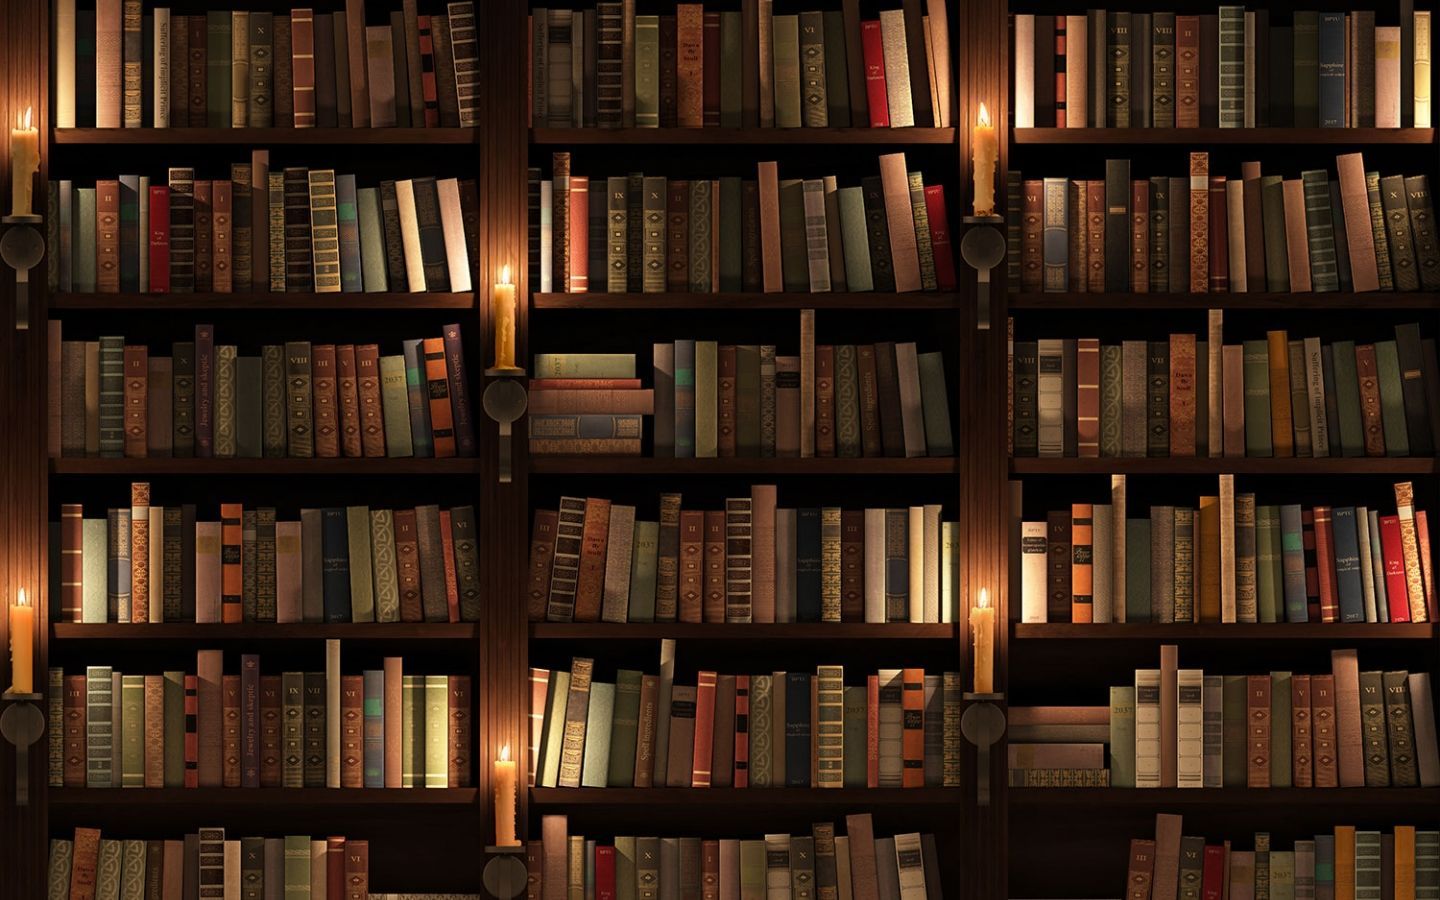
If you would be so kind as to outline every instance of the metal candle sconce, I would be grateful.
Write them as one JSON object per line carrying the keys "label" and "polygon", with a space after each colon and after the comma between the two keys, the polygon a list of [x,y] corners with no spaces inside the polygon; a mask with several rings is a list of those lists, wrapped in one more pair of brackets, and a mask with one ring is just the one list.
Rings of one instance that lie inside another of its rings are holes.
{"label": "metal candle sconce", "polygon": [[5,232],[0,239],[0,260],[16,271],[16,295],[15,326],[16,330],[27,330],[29,326],[29,273],[44,257],[47,248],[38,226],[44,221],[39,215],[12,215],[0,217],[0,226],[4,226]]}
{"label": "metal candle sconce", "polygon": [[1006,716],[997,704],[1004,701],[1004,695],[1000,693],[975,693],[966,692],[962,698],[968,704],[961,717],[961,731],[964,738],[977,748],[977,806],[985,807],[990,805],[991,799],[990,748],[1001,739],[1006,729]]}
{"label": "metal candle sconce", "polygon": [[512,483],[513,474],[512,424],[524,414],[528,406],[528,395],[520,380],[526,375],[524,369],[486,369],[486,375],[496,378],[486,388],[482,396],[482,405],[488,416],[499,425],[499,448],[498,482],[504,484]]}
{"label": "metal candle sconce", "polygon": [[1005,259],[1006,251],[1006,240],[1000,228],[1005,220],[998,216],[965,216],[962,221],[967,228],[960,245],[963,261],[977,271],[977,329],[986,331],[991,327],[990,302],[991,270]]}
{"label": "metal candle sconce", "polygon": [[0,697],[0,701],[7,705],[0,715],[0,735],[15,747],[16,779],[15,805],[23,807],[29,805],[29,749],[44,733],[46,725],[44,716],[36,704],[43,698],[40,693],[17,693],[7,689]]}
{"label": "metal candle sconce", "polygon": [[526,891],[529,874],[522,857],[526,849],[522,846],[487,846],[486,851],[491,856],[482,873],[482,883],[487,892],[497,900],[512,900]]}

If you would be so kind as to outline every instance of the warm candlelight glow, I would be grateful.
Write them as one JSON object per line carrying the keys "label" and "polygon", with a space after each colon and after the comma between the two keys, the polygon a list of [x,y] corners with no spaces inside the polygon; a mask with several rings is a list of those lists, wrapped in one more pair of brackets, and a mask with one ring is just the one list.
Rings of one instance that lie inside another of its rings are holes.
{"label": "warm candlelight glow", "polygon": [[38,130],[34,125],[33,108],[28,107],[23,114],[17,114],[15,125],[11,132],[10,143],[12,178],[12,198],[11,213],[18,216],[32,214],[33,177],[39,168],[39,139]]}
{"label": "warm candlelight glow", "polygon": [[518,846],[520,842],[516,834],[516,822],[518,775],[517,763],[510,759],[510,748],[508,743],[502,747],[493,769],[494,793],[495,838],[496,846]]}
{"label": "warm candlelight glow", "polygon": [[988,589],[982,587],[978,593],[976,605],[970,616],[973,646],[974,692],[984,694],[993,692],[993,667],[995,610],[990,607]]}
{"label": "warm candlelight glow", "polygon": [[510,757],[510,749],[508,743],[501,748],[500,761],[509,761]]}
{"label": "warm candlelight glow", "polygon": [[517,303],[516,298],[516,286],[512,284],[510,267],[507,263],[501,270],[499,282],[494,285],[492,304],[492,322],[495,344],[495,368],[500,369],[515,369]]}
{"label": "warm candlelight glow", "polygon": [[995,212],[995,192],[994,187],[999,145],[997,129],[992,123],[987,105],[981,102],[972,138],[973,207],[975,217],[992,216]]}
{"label": "warm candlelight glow", "polygon": [[33,658],[35,611],[28,601],[26,593],[22,587],[10,611],[10,642],[12,675],[11,680],[11,690],[19,695],[33,693]]}

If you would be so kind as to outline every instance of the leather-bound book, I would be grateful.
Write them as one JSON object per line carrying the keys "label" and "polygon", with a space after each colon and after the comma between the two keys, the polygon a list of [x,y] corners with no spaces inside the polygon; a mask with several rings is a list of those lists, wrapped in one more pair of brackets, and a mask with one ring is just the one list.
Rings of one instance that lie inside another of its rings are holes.
{"label": "leather-bound book", "polygon": [[124,432],[123,443],[125,456],[131,458],[142,458],[148,455],[147,433],[148,371],[147,348],[143,346],[125,346],[123,350],[124,378],[124,408],[123,420]]}
{"label": "leather-bound book", "polygon": [[1136,293],[1147,293],[1151,287],[1152,261],[1150,255],[1151,246],[1150,201],[1150,182],[1145,180],[1131,181],[1130,196],[1130,257],[1129,261],[1130,271],[1129,290]]}
{"label": "leather-bound book", "polygon": [[1209,189],[1208,210],[1208,234],[1209,264],[1208,268],[1209,290],[1213,292],[1225,292],[1230,290],[1227,213],[1226,192],[1226,179],[1221,176],[1209,176],[1208,181]]}
{"label": "leather-bound book", "polygon": [[[1130,166],[1128,160],[1116,159],[1106,161],[1104,185],[1104,289],[1109,292],[1122,292],[1128,289],[1130,281],[1130,260],[1127,250],[1130,245]],[[1123,64],[1128,73],[1128,29],[1127,25],[1125,46],[1116,46],[1112,59],[1122,55],[1126,57]],[[1124,113],[1128,122],[1128,85]],[[1118,105],[1113,112],[1118,117],[1121,111]],[[1112,79],[1119,76],[1112,68]]]}
{"label": "leather-bound book", "polygon": [[1353,289],[1358,292],[1380,290],[1379,271],[1363,157],[1359,152],[1337,156],[1337,162],[1344,228],[1349,259]]}
{"label": "leather-bound book", "polygon": [[[678,554],[677,589],[677,621],[689,623],[698,623],[702,622],[704,512],[697,510],[682,510],[680,514]],[[587,501],[586,529],[589,536],[591,523],[592,501]],[[582,554],[581,572],[583,581],[585,560]],[[580,614],[580,604],[577,600],[577,621]]]}
{"label": "leather-bound book", "polygon": [[1318,788],[1338,786],[1339,737],[1337,729],[1336,688],[1334,675],[1311,675],[1311,717],[1313,742],[1314,786]]}
{"label": "leather-bound book", "polygon": [[1250,788],[1270,788],[1271,718],[1271,683],[1269,675],[1253,675],[1247,677],[1246,729],[1247,733],[1247,771],[1246,786]]}
{"label": "leather-bound book", "polygon": [[1100,453],[1100,349],[1099,339],[1079,339],[1077,343],[1076,358],[1077,451],[1079,457],[1098,457]]}
{"label": "leather-bound book", "polygon": [[1360,710],[1364,760],[1364,782],[1366,787],[1387,787],[1391,786],[1390,769],[1390,756],[1383,676],[1378,670],[1359,673]]}
{"label": "leather-bound book", "polygon": [[359,403],[362,453],[366,458],[382,458],[386,455],[378,344],[363,344],[355,346],[356,377]]}
{"label": "leather-bound book", "polygon": [[1021,274],[1020,289],[1025,292],[1035,293],[1044,289],[1045,258],[1044,249],[1044,182],[1040,180],[1025,180],[1022,187],[1022,193]]}
{"label": "leather-bound book", "polygon": [[1294,787],[1311,787],[1314,783],[1314,758],[1312,696],[1312,676],[1296,674],[1291,679],[1291,780]]}
{"label": "leather-bound book", "polygon": [[1364,743],[1359,670],[1356,651],[1350,650],[1332,650],[1332,665],[1334,684],[1336,734],[1338,751],[1339,786],[1344,787],[1359,787],[1365,785]]}
{"label": "leather-bound book", "polygon": [[1396,787],[1418,787],[1421,783],[1417,759],[1417,749],[1415,720],[1413,715],[1408,673],[1402,671],[1384,672],[1382,681],[1387,732],[1391,783]]}
{"label": "leather-bound book", "polygon": [[1189,289],[1192,293],[1203,293],[1209,291],[1210,261],[1209,161],[1207,152],[1191,152],[1189,160],[1189,226],[1190,243],[1189,254],[1190,266]]}
{"label": "leather-bound book", "polygon": [[1381,176],[1379,186],[1379,192],[1395,289],[1402,291],[1420,290],[1420,273],[1417,265],[1404,176]]}
{"label": "leather-bound book", "polygon": [[436,458],[453,458],[457,452],[453,408],[449,391],[450,382],[446,367],[444,342],[442,338],[426,338],[422,345],[424,360],[424,376],[426,381],[433,452]]}
{"label": "leather-bound book", "polygon": [[1196,452],[1196,417],[1197,413],[1196,380],[1196,342],[1193,334],[1176,334],[1170,336],[1169,371],[1169,393],[1168,404],[1170,411],[1169,434],[1169,455],[1173,457],[1194,456]]}
{"label": "leather-bound book", "polygon": [[1200,128],[1201,56],[1200,17],[1193,15],[1176,15],[1175,20],[1175,128]]}
{"label": "leather-bound book", "polygon": [[1149,182],[1149,248],[1148,252],[1149,266],[1149,291],[1158,293],[1169,291],[1171,275],[1170,232],[1173,224],[1170,215],[1170,178],[1163,176],[1153,176]]}
{"label": "leather-bound book", "polygon": [[1086,289],[1092,293],[1101,293],[1105,290],[1107,265],[1106,246],[1107,211],[1106,206],[1106,182],[1099,180],[1084,181],[1085,213],[1084,217],[1086,241]]}
{"label": "leather-bound book", "polygon": [[1190,291],[1191,254],[1189,244],[1191,218],[1190,209],[1190,182],[1188,177],[1173,176],[1168,179],[1167,210],[1169,242],[1167,250],[1168,288],[1169,293],[1185,293]]}
{"label": "leather-bound book", "polygon": [[1299,179],[1286,179],[1283,184],[1283,216],[1288,262],[1289,286],[1293,292],[1307,292],[1312,290],[1312,272],[1308,234],[1306,223],[1306,206],[1303,182]]}
{"label": "leather-bound book", "polygon": [[611,503],[607,500],[590,498],[585,501],[584,528],[581,539],[579,568],[577,575],[574,620],[582,622],[599,622],[605,570],[605,553],[609,531]]}
{"label": "leather-bound book", "polygon": [[1049,562],[1047,566],[1047,622],[1064,622],[1069,620],[1072,599],[1071,586],[1072,570],[1071,541],[1071,518],[1069,512],[1053,511],[1047,515],[1047,546]]}
{"label": "leather-bound book", "polygon": [[1266,241],[1261,170],[1259,162],[1244,162],[1242,166],[1242,209],[1246,291],[1251,292],[1262,292],[1267,290]]}
{"label": "leather-bound book", "polygon": [[1169,343],[1164,341],[1152,341],[1147,343],[1146,360],[1146,403],[1145,416],[1146,438],[1146,456],[1161,457],[1168,455],[1170,446],[1169,434],[1171,417],[1169,382],[1170,372]]}
{"label": "leather-bound book", "polygon": [[1155,841],[1147,839],[1131,839],[1129,861],[1127,868],[1125,892],[1126,900],[1150,900],[1155,863],[1156,848]]}
{"label": "leather-bound book", "polygon": [[1385,456],[1384,428],[1381,407],[1381,398],[1375,344],[1363,344],[1355,347],[1355,370],[1359,388],[1359,398],[1364,444],[1364,452],[1366,456],[1376,457]]}
{"label": "leather-bound book", "polygon": [[193,187],[194,217],[194,259],[195,291],[206,292],[214,290],[214,182],[209,180],[196,180]]}
{"label": "leather-bound book", "polygon": [[[702,513],[704,522],[703,529],[703,568],[702,619],[706,622],[725,622],[725,579],[726,575],[725,550],[726,512],[722,510],[707,510]],[[618,540],[612,539],[609,546],[612,552],[617,545]],[[623,568],[628,579],[628,565]],[[607,575],[612,567],[607,563]],[[612,507],[612,518],[617,508]]]}
{"label": "leather-bound book", "polygon": [[1408,206],[1420,284],[1427,291],[1440,290],[1440,243],[1437,239],[1434,208],[1426,175],[1408,176],[1404,179],[1407,206]]}

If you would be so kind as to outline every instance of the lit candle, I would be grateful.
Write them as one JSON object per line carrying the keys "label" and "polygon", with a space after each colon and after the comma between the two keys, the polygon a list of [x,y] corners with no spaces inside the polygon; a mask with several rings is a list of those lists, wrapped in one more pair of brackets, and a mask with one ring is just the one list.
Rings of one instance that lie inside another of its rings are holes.
{"label": "lit candle", "polygon": [[979,592],[977,604],[971,611],[970,619],[973,643],[974,689],[976,693],[993,693],[993,680],[994,627],[995,611],[989,604],[988,590],[983,588]]}
{"label": "lit candle", "polygon": [[12,671],[11,688],[14,693],[23,694],[33,693],[34,607],[28,603],[25,591],[21,588],[15,603],[10,610],[10,638]]}
{"label": "lit candle", "polygon": [[39,141],[38,130],[32,123],[32,108],[28,107],[23,115],[17,115],[16,127],[12,129],[10,144],[12,163],[12,204],[11,211],[13,215],[30,215],[32,211],[32,200],[33,178],[39,167]]}
{"label": "lit candle", "polygon": [[516,762],[510,759],[510,750],[508,744],[503,747],[499,758],[494,764],[495,803],[494,803],[496,846],[519,846],[520,843],[516,835],[516,815],[518,774]]}
{"label": "lit candle", "polygon": [[500,282],[494,285],[493,300],[493,325],[495,337],[495,366],[499,369],[515,369],[517,303],[516,305],[516,286],[511,283],[509,265],[502,270]]}
{"label": "lit candle", "polygon": [[986,106],[982,101],[972,137],[974,216],[993,216],[995,212],[994,182],[998,157],[998,136]]}

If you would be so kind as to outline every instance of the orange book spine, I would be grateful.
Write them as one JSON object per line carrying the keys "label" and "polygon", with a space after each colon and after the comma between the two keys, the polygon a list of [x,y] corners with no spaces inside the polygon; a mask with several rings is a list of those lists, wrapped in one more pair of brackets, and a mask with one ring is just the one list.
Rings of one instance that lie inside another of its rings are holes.
{"label": "orange book spine", "polygon": [[711,787],[712,773],[717,676],[715,672],[702,671],[697,674],[697,685],[695,719],[695,733],[691,787]]}
{"label": "orange book spine", "polygon": [[1072,504],[1071,622],[1076,623],[1093,623],[1093,504]]}
{"label": "orange book spine", "polygon": [[903,736],[902,741],[903,775],[902,786],[906,788],[920,788],[924,786],[924,669],[902,669],[902,687]]}
{"label": "orange book spine", "polygon": [[221,534],[222,552],[221,563],[222,623],[241,623],[243,618],[242,605],[243,600],[242,573],[242,528],[243,508],[241,504],[227,503],[221,505]]}
{"label": "orange book spine", "polygon": [[453,414],[449,396],[449,384],[442,338],[425,338],[423,345],[425,376],[427,381],[434,452],[436,458],[450,458],[456,456],[456,443],[453,421]]}

